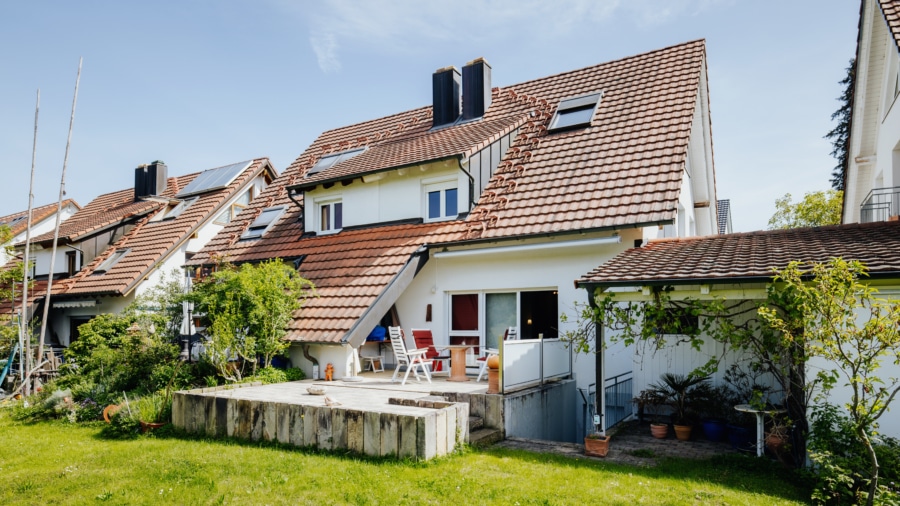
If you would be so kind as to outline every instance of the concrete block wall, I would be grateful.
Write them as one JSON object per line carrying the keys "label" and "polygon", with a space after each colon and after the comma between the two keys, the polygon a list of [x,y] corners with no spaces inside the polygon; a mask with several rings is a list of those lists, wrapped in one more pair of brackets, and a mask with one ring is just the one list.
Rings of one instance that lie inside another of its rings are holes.
{"label": "concrete block wall", "polygon": [[344,407],[329,407],[240,399],[215,395],[227,386],[177,392],[173,395],[172,420],[175,426],[189,433],[206,435],[212,437],[229,437],[258,441],[274,441],[300,447],[313,447],[326,450],[350,451],[373,456],[391,456],[426,460],[452,452],[468,439],[469,404],[457,402],[438,402],[427,400],[391,399],[392,403],[430,409],[422,414],[409,415],[356,410]]}

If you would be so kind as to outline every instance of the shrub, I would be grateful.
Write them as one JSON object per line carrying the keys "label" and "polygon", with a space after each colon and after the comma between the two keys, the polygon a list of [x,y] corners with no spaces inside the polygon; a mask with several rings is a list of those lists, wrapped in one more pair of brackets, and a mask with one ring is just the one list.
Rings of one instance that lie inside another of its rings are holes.
{"label": "shrub", "polygon": [[301,380],[305,377],[302,370],[298,368],[279,369],[274,367],[266,367],[258,370],[256,374],[245,379],[248,382],[258,381],[267,384],[278,383]]}

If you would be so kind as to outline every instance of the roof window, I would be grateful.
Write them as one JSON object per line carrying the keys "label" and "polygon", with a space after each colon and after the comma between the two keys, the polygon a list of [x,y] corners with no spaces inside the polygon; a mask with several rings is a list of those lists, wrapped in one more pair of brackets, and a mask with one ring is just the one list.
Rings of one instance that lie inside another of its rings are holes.
{"label": "roof window", "polygon": [[264,209],[250,225],[246,231],[242,234],[241,239],[252,239],[262,237],[284,212],[286,208],[285,206],[277,206]]}
{"label": "roof window", "polygon": [[359,148],[355,149],[349,150],[321,157],[317,162],[307,173],[307,177],[325,170],[344,161],[348,160],[364,152],[367,148]]}
{"label": "roof window", "polygon": [[97,267],[93,271],[94,274],[103,274],[115,266],[129,251],[129,249],[122,249],[116,251],[109,257],[105,260]]}
{"label": "roof window", "polygon": [[554,131],[570,129],[590,125],[594,113],[601,99],[602,93],[594,93],[592,94],[564,99],[560,101],[556,111],[550,123],[549,130]]}
{"label": "roof window", "polygon": [[207,170],[202,172],[195,178],[180,192],[175,196],[178,198],[194,195],[224,188],[231,184],[237,176],[247,168],[253,160],[237,163],[217,168]]}
{"label": "roof window", "polygon": [[198,197],[194,197],[189,199],[183,200],[176,204],[167,206],[166,210],[162,216],[162,220],[167,220],[177,218],[181,214],[188,208],[198,200]]}

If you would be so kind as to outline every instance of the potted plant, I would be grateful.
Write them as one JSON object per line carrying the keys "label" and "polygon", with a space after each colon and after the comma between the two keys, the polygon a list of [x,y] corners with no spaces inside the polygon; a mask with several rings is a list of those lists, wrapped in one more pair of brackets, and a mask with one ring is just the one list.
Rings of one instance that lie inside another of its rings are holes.
{"label": "potted plant", "polygon": [[659,417],[660,407],[667,403],[667,397],[663,392],[656,388],[652,388],[641,391],[634,401],[638,406],[639,419],[643,422],[643,416],[648,410],[651,411],[652,419],[650,426],[652,436],[659,439],[665,439],[668,434],[668,425],[660,422]]}
{"label": "potted plant", "polygon": [[772,417],[772,422],[769,429],[765,434],[765,443],[767,448],[780,458],[785,447],[789,442],[789,438],[791,427],[791,421],[785,417],[776,415]]}
{"label": "potted plant", "polygon": [[702,417],[700,421],[704,435],[709,440],[715,442],[721,442],[725,440],[726,434],[726,418],[729,410],[733,411],[733,406],[728,403],[729,393],[727,386],[723,385],[713,386],[706,381],[696,386],[693,392],[694,402],[701,409]]}
{"label": "potted plant", "polygon": [[673,423],[677,439],[684,441],[690,439],[692,422],[688,415],[688,410],[691,406],[693,389],[698,385],[706,381],[708,376],[686,375],[671,373],[665,373],[660,376],[661,382],[651,386],[665,394],[674,410],[673,417]]}
{"label": "potted plant", "polygon": [[727,391],[725,418],[727,423],[727,437],[733,448],[737,450],[750,451],[755,447],[755,432],[753,415],[735,410],[734,406],[742,404],[749,404],[753,406],[758,406],[760,402],[765,405],[764,397],[770,388],[759,383],[762,372],[750,365],[745,369],[741,363],[733,363],[724,374],[724,379]]}
{"label": "potted plant", "polygon": [[604,457],[607,455],[609,448],[610,436],[596,432],[588,435],[584,438],[585,454],[589,456]]}
{"label": "potted plant", "polygon": [[136,409],[142,432],[147,432],[163,426],[170,421],[171,413],[171,403],[168,395],[162,392],[157,392],[138,399],[136,405]]}

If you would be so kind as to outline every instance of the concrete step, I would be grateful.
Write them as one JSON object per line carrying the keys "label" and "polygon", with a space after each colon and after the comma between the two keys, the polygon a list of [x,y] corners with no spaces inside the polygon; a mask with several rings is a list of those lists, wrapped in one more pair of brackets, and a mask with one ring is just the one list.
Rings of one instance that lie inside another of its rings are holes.
{"label": "concrete step", "polygon": [[484,427],[484,421],[482,417],[473,416],[469,416],[468,425],[470,433],[475,431]]}
{"label": "concrete step", "polygon": [[502,440],[502,435],[500,429],[486,428],[482,428],[475,431],[470,432],[469,437],[469,444],[478,447],[485,447]]}

